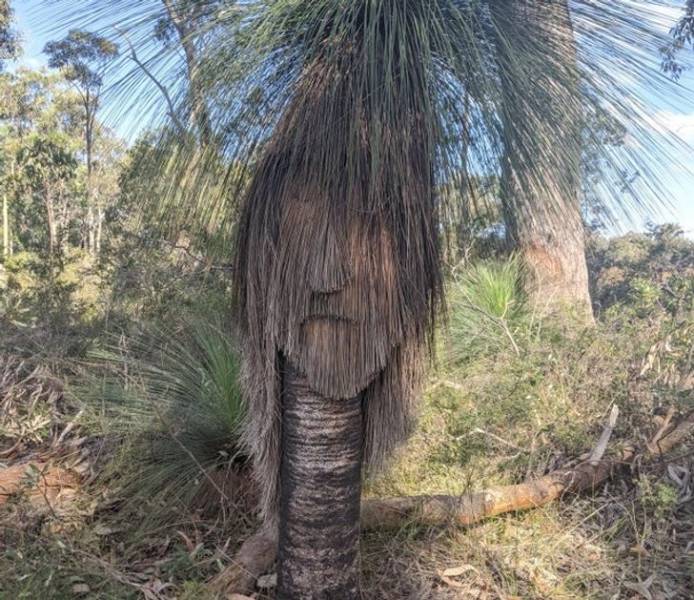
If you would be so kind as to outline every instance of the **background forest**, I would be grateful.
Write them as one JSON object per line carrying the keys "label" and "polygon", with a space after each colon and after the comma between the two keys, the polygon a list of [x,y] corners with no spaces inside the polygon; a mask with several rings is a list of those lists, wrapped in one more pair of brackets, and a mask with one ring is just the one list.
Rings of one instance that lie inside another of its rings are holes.
{"label": "background forest", "polygon": [[[44,47],[49,67],[35,71],[12,62],[22,48],[10,5],[0,0],[0,421],[0,598],[219,598],[219,577],[257,525],[253,509],[258,493],[240,437],[245,408],[240,388],[240,350],[232,314],[234,257],[229,254],[239,215],[233,198],[243,192],[252,168],[229,149],[245,123],[219,117],[233,103],[206,57],[225,31],[216,21],[232,2],[160,2],[146,30],[164,54],[179,56],[165,78],[132,32],[100,33],[77,27]],[[659,453],[658,442],[694,415],[694,243],[677,224],[651,226],[645,231],[617,236],[597,194],[603,185],[625,188],[634,176],[631,162],[610,162],[598,149],[620,152],[630,140],[623,122],[586,100],[592,141],[576,149],[578,216],[588,278],[561,298],[590,297],[594,324],[579,301],[558,303],[543,287],[550,276],[528,258],[533,236],[544,235],[520,209],[510,214],[503,168],[494,173],[465,162],[466,191],[448,191],[465,198],[442,211],[441,229],[447,308],[435,337],[435,359],[428,370],[418,429],[387,471],[366,481],[366,498],[470,493],[533,481],[593,460],[611,467],[595,485],[529,511],[512,510],[461,528],[412,521],[387,530],[372,529],[361,536],[364,598],[690,598],[694,584],[694,468],[691,428],[667,456]],[[142,102],[125,70],[150,82],[168,117],[126,141],[109,128],[104,97],[119,85],[123,112]],[[664,71],[680,77],[692,45],[692,2],[662,49]],[[254,583],[253,598],[273,598],[276,584],[272,568]],[[248,114],[259,115],[274,101],[245,90]],[[479,132],[455,130],[481,146]]]}

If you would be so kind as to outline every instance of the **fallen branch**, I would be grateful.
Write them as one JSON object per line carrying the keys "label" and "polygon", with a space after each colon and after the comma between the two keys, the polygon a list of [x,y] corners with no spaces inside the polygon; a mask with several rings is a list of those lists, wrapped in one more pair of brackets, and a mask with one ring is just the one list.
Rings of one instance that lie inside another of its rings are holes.
{"label": "fallen branch", "polygon": [[[608,480],[617,469],[631,463],[637,454],[634,446],[626,446],[618,457],[595,461],[591,459],[572,468],[559,470],[540,478],[519,484],[500,487],[459,496],[421,496],[365,500],[362,506],[361,522],[363,530],[398,528],[410,522],[432,525],[453,524],[463,526],[468,526],[488,518],[506,513],[523,511],[543,506],[561,498],[565,495],[591,491]],[[657,446],[649,443],[645,454],[653,458],[664,455],[684,441],[694,430],[694,417],[690,417],[666,434],[660,432]],[[601,451],[600,445],[606,437],[605,432],[611,432],[614,426],[611,418],[596,449]]]}
{"label": "fallen branch", "polygon": [[[367,499],[362,503],[361,518],[361,530],[396,529],[410,523],[434,526],[446,525],[469,526],[488,518],[506,513],[523,511],[541,507],[559,499],[565,495],[591,491],[609,479],[616,470],[633,462],[637,454],[635,446],[626,446],[616,458],[602,458],[616,422],[617,411],[613,410],[598,443],[587,461],[572,468],[559,470],[537,479],[515,485],[503,486],[460,496],[441,495]],[[216,578],[213,584],[217,590],[247,594],[252,592],[256,579],[273,568],[277,550],[276,537],[263,530],[247,540],[239,550],[231,566]],[[664,455],[684,441],[694,432],[694,415],[690,417],[668,432],[658,431],[657,444],[648,444],[644,454],[653,458]]]}

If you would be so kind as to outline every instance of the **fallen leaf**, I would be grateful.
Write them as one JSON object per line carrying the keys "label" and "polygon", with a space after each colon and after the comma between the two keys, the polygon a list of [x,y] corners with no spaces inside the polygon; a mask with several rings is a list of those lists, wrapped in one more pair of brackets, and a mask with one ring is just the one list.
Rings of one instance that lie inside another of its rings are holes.
{"label": "fallen leaf", "polygon": [[103,537],[113,534],[115,530],[103,523],[97,523],[93,528],[93,532],[98,536]]}
{"label": "fallen leaf", "polygon": [[648,550],[641,545],[636,545],[629,549],[629,553],[639,556],[648,556],[649,554]]}
{"label": "fallen leaf", "polygon": [[459,577],[469,572],[480,573],[477,569],[471,565],[464,565],[459,567],[451,568],[438,572],[440,579],[448,586],[459,589],[467,587],[467,585],[453,579],[455,577]]}
{"label": "fallen leaf", "polygon": [[78,595],[82,595],[87,594],[91,591],[89,586],[85,583],[77,583],[73,585],[71,589],[74,594]]}
{"label": "fallen leaf", "polygon": [[477,573],[478,571],[474,566],[470,565],[464,565],[459,567],[446,569],[439,574],[443,577],[455,577],[463,575],[468,572],[472,571]]}
{"label": "fallen leaf", "polygon": [[277,574],[267,574],[269,575],[264,575],[258,578],[257,583],[257,588],[264,590],[275,588],[277,585]]}

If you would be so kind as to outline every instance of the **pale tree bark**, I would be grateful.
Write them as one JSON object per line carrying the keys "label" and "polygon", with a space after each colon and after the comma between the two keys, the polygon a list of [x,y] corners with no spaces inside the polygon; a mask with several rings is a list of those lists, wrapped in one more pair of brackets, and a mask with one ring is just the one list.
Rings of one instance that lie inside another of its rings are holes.
{"label": "pale tree bark", "polygon": [[87,88],[84,104],[85,110],[85,129],[86,159],[87,175],[86,186],[88,213],[87,221],[88,225],[88,237],[89,243],[88,252],[93,255],[96,253],[95,234],[95,224],[93,204],[93,136],[96,110],[98,109],[98,97],[92,98]]}
{"label": "pale tree bark", "polygon": [[[58,236],[57,233],[57,227],[53,195],[50,190],[45,190],[44,195],[44,199],[47,223],[48,245],[49,256],[53,257],[55,254]],[[46,185],[50,185],[48,182]]]}
{"label": "pale tree bark", "polygon": [[[13,253],[10,224],[9,207],[9,200],[6,190],[3,193],[3,255],[6,257],[11,256]],[[15,169],[14,162],[10,162],[10,181],[14,181]]]}
{"label": "pale tree bark", "polygon": [[97,208],[96,217],[97,221],[96,225],[95,244],[95,252],[97,256],[101,253],[103,222],[104,217],[103,213],[103,209],[100,203],[97,203]]}
{"label": "pale tree bark", "polygon": [[213,138],[211,122],[200,79],[199,70],[199,60],[192,35],[194,25],[200,18],[204,3],[199,3],[195,6],[191,15],[185,15],[174,0],[162,0],[168,15],[175,29],[184,52],[186,67],[188,76],[189,92],[191,107],[190,119],[198,129],[203,144],[207,146],[211,143]]}
{"label": "pale tree bark", "polygon": [[8,198],[6,192],[3,195],[3,256],[8,257],[10,253],[10,241],[9,208]]}
{"label": "pale tree bark", "polygon": [[61,193],[61,198],[60,215],[58,221],[58,250],[61,255],[65,252],[68,243],[69,227],[69,199],[65,193]]}
{"label": "pale tree bark", "polygon": [[289,365],[285,366],[282,405],[282,462],[280,476],[282,482],[280,501],[278,595],[279,600],[314,599],[355,599],[359,597],[359,526],[362,456],[362,400],[360,396],[350,399],[332,399],[324,397],[310,389],[305,378]]}
{"label": "pale tree bark", "polygon": [[93,206],[90,203],[87,208],[87,247],[88,253],[93,255],[95,252],[95,222]]}
{"label": "pale tree bark", "polygon": [[589,324],[593,321],[585,247],[585,230],[581,212],[581,112],[576,47],[567,0],[499,0],[491,4],[498,35],[498,53],[503,92],[503,120],[505,149],[501,188],[501,196],[509,240],[528,268],[530,296],[536,309],[545,314],[569,310]]}

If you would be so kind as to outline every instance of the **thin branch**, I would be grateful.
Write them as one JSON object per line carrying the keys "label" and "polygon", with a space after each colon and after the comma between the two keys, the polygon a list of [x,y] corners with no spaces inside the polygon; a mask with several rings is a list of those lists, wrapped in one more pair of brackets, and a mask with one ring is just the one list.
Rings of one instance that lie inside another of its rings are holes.
{"label": "thin branch", "polygon": [[463,305],[477,312],[499,326],[512,344],[513,349],[517,356],[520,356],[521,352],[509,328],[505,318],[497,318],[473,303],[467,300]]}
{"label": "thin branch", "polygon": [[167,89],[154,75],[149,69],[144,62],[140,60],[132,43],[124,31],[114,26],[114,28],[124,39],[130,50],[130,57],[140,68],[143,72],[154,84],[159,90],[163,96],[167,104],[169,114],[175,125],[181,133],[185,133],[186,130],[176,113],[174,104]]}
{"label": "thin branch", "polygon": [[669,427],[672,419],[674,417],[675,411],[674,407],[671,407],[668,411],[666,415],[660,428],[649,443],[648,446],[649,451],[653,453],[657,452],[658,448],[658,444],[660,440],[663,436]]}
{"label": "thin branch", "polygon": [[602,460],[615,427],[619,414],[619,407],[615,404],[612,408],[608,421],[596,446],[590,456],[588,461],[591,465],[595,466]]}

